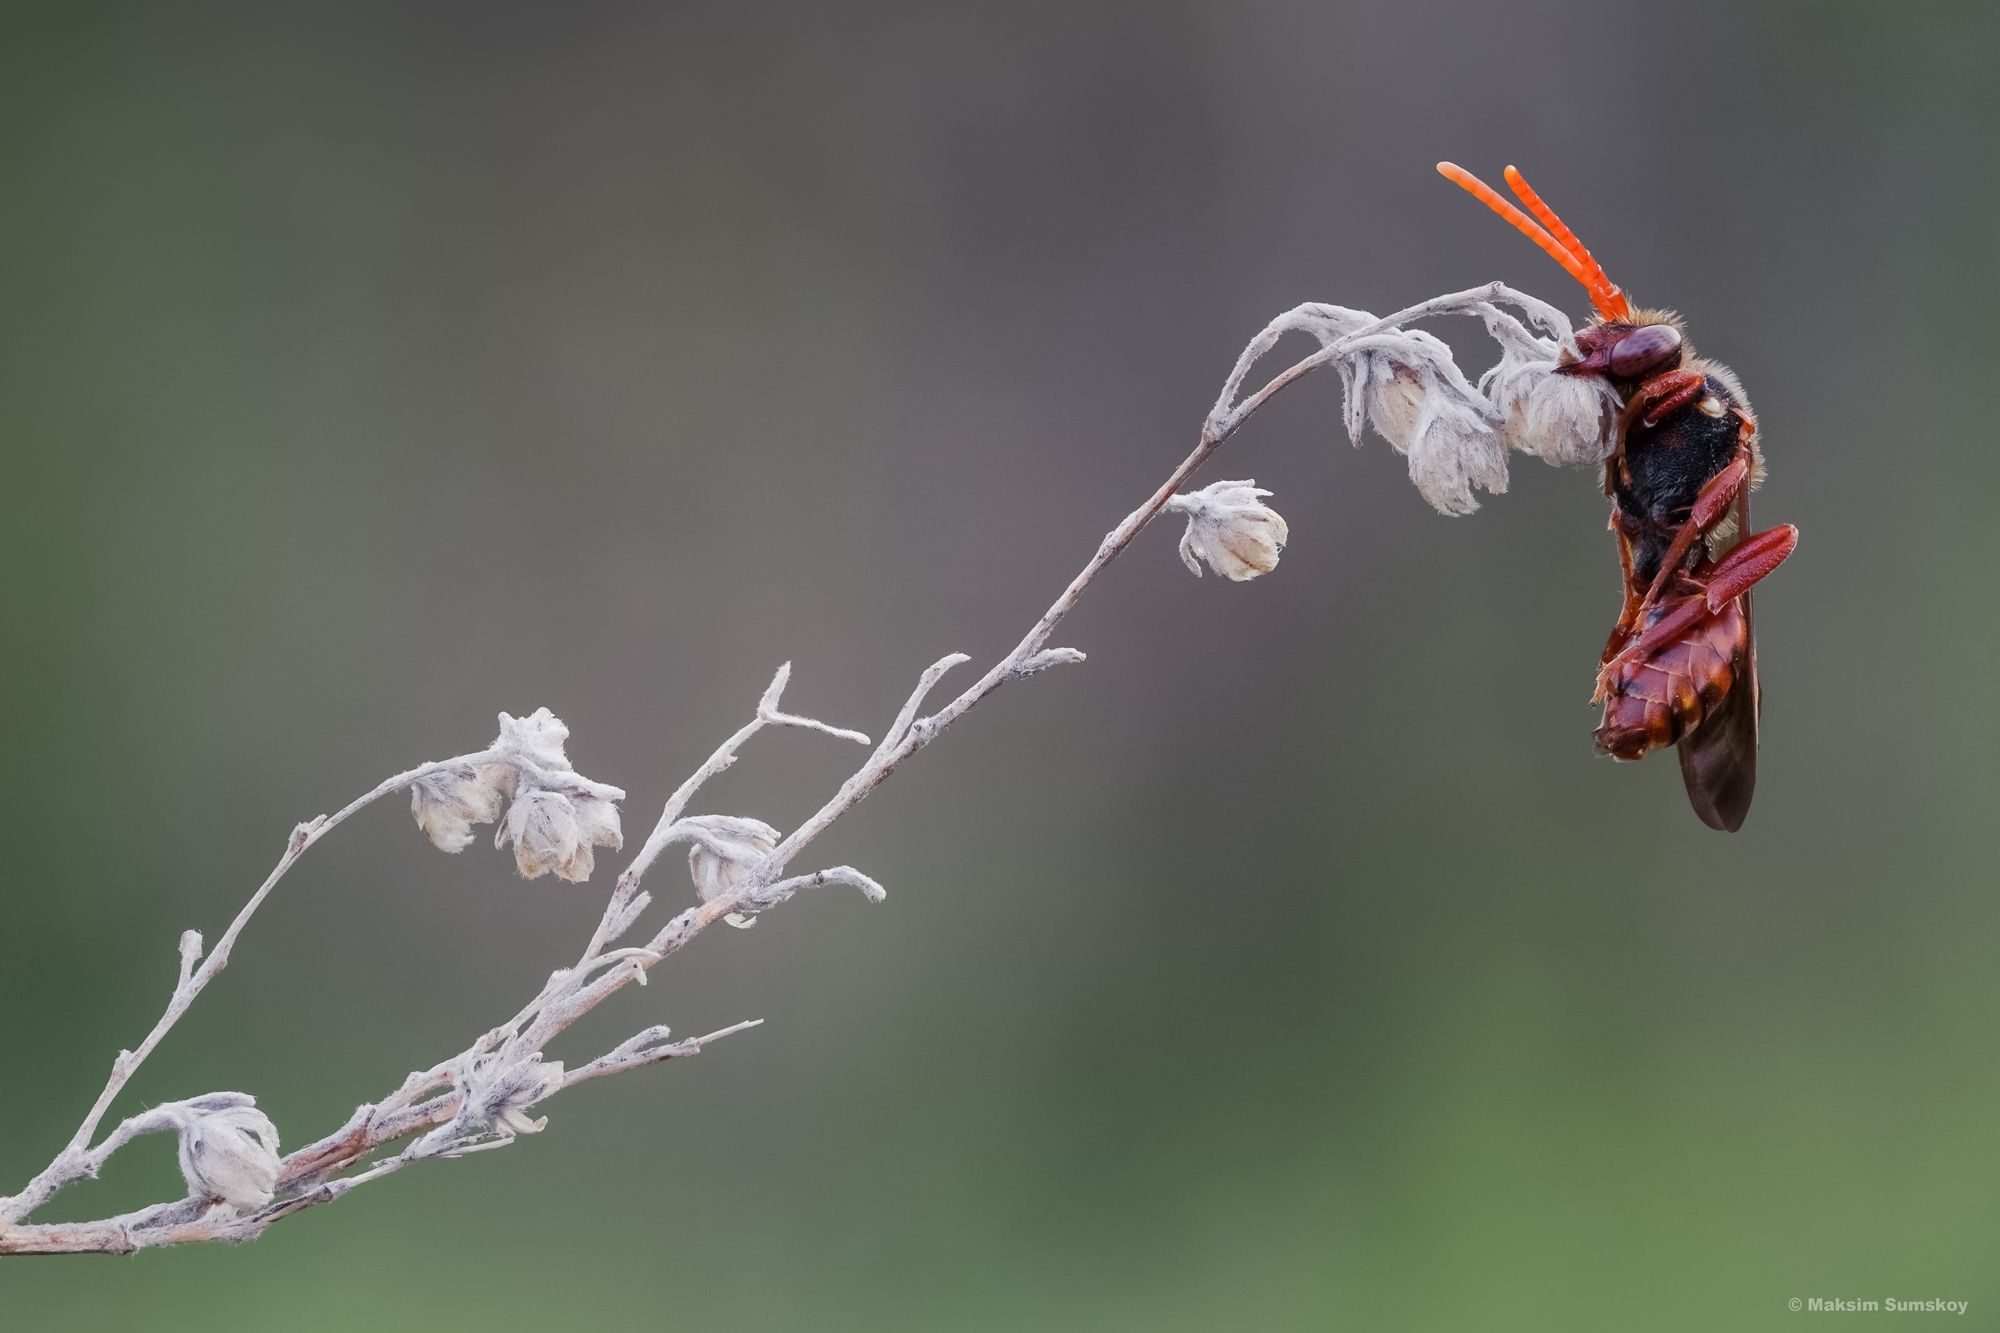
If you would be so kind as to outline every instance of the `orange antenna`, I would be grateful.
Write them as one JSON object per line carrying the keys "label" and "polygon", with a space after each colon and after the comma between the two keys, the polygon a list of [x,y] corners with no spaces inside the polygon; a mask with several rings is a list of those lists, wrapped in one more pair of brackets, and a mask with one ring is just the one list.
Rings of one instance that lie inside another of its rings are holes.
{"label": "orange antenna", "polygon": [[1626,298],[1571,232],[1510,167],[1507,178],[1531,209],[1558,234],[1554,236],[1482,181],[1454,163],[1438,162],[1438,172],[1477,198],[1550,255],[1590,293],[1594,307],[1605,319],[1624,319],[1630,312]]}
{"label": "orange antenna", "polygon": [[1579,260],[1594,280],[1587,283],[1599,312],[1608,319],[1625,318],[1631,311],[1621,291],[1575,234],[1543,200],[1513,165],[1504,169],[1505,180],[1534,216],[1572,256]]}

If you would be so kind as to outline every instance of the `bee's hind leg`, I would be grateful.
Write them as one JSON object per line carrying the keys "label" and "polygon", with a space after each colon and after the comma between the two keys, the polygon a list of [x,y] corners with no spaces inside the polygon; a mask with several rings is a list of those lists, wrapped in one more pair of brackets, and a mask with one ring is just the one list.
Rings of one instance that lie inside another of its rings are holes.
{"label": "bee's hind leg", "polygon": [[1704,602],[1709,613],[1717,613],[1731,601],[1743,595],[1777,568],[1796,549],[1798,529],[1789,523],[1746,537],[1714,566],[1705,581]]}
{"label": "bee's hind leg", "polygon": [[1647,658],[1716,615],[1776,569],[1795,549],[1798,537],[1797,527],[1787,524],[1749,536],[1696,579],[1690,593],[1659,618],[1628,640],[1600,671],[1591,701],[1599,701],[1627,664]]}

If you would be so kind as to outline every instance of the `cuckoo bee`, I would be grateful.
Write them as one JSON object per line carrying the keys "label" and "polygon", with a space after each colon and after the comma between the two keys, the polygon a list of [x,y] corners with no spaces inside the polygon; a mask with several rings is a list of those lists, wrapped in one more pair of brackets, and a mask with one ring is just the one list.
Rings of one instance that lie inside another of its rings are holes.
{"label": "cuckoo bee", "polygon": [[1562,355],[1556,374],[1601,377],[1623,403],[1603,476],[1623,573],[1623,606],[1603,653],[1592,702],[1603,705],[1595,743],[1614,758],[1633,761],[1665,745],[1677,745],[1684,782],[1696,814],[1712,828],[1734,832],[1746,816],[1755,786],[1759,702],[1750,590],[1790,555],[1799,535],[1791,524],[1752,533],[1748,501],[1764,470],[1756,420],[1737,377],[1722,364],[1696,356],[1679,317],[1668,311],[1636,309],[1573,233],[1510,165],[1504,178],[1527,212],[1451,162],[1437,168],[1536,243],[1588,290],[1595,314]]}

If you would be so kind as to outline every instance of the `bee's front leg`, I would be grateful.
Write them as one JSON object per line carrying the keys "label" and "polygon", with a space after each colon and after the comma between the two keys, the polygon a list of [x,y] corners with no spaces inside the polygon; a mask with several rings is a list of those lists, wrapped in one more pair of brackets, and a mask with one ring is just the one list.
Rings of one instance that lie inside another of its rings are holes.
{"label": "bee's front leg", "polygon": [[1678,370],[1660,373],[1645,381],[1633,395],[1627,406],[1627,420],[1643,422],[1648,427],[1656,426],[1673,412],[1700,397],[1706,392],[1706,374],[1695,370]]}

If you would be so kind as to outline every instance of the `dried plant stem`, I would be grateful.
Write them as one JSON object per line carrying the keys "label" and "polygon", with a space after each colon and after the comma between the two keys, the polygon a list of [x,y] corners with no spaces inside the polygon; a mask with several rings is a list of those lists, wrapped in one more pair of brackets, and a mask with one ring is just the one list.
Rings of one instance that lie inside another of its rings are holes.
{"label": "dried plant stem", "polygon": [[[164,1014],[134,1051],[121,1052],[103,1089],[64,1149],[16,1195],[0,1199],[0,1254],[114,1252],[191,1242],[252,1240],[274,1222],[421,1161],[499,1148],[542,1127],[526,1108],[577,1084],[688,1055],[757,1023],[746,1020],[699,1038],[675,1041],[665,1026],[650,1027],[574,1069],[543,1059],[543,1050],[578,1020],[721,920],[743,925],[801,891],[842,884],[880,901],[883,887],[850,865],[786,875],[804,849],[919,751],[1006,682],[1084,659],[1075,649],[1048,647],[1050,637],[1098,577],[1174,499],[1183,485],[1265,402],[1313,370],[1335,364],[1349,387],[1349,430],[1358,432],[1362,409],[1403,434],[1390,442],[1411,457],[1413,481],[1446,513],[1471,508],[1469,484],[1505,488],[1501,425],[1531,405],[1545,414],[1567,406],[1587,462],[1595,403],[1560,398],[1574,387],[1550,373],[1571,329],[1557,310],[1496,283],[1420,303],[1383,319],[1335,306],[1302,305],[1271,322],[1243,349],[1192,450],[1146,500],[1119,522],[1021,640],[963,691],[928,716],[921,711],[940,678],[969,658],[951,653],[923,671],[881,739],[780,710],[791,665],[780,667],[749,721],[724,740],[666,800],[649,834],[630,857],[575,965],[557,970],[513,1017],[354,1113],[339,1129],[279,1159],[273,1144],[230,1148],[229,1123],[271,1127],[243,1093],[216,1094],[133,1116],[92,1144],[116,1096],[226,962],[247,922],[303,852],[354,813],[389,793],[411,787],[417,824],[446,851],[466,845],[471,823],[494,823],[504,794],[512,803],[500,827],[524,873],[587,877],[594,847],[619,845],[618,790],[576,775],[561,748],[568,729],[544,709],[524,720],[501,715],[502,735],[491,748],[397,773],[338,811],[297,826],[282,856],[202,962],[199,935],[182,936],[179,975]],[[871,748],[866,759],[816,811],[785,836],[754,819],[687,814],[696,797],[752,737],[773,726],[815,731]],[[180,1126],[189,1197],[99,1221],[32,1225],[27,1217],[65,1186],[93,1176],[134,1136]],[[1256,563],[1226,566],[1236,578],[1269,569],[1283,540],[1283,521],[1257,504],[1254,482],[1226,482],[1187,499],[1191,535],[1253,523]],[[1464,380],[1441,342],[1401,326],[1440,313],[1479,316],[1504,349],[1491,400]],[[640,946],[619,945],[651,904],[641,881],[671,845],[693,843],[694,885],[705,900],[672,916]],[[1322,346],[1245,397],[1242,384],[1256,363],[1290,332],[1315,336]],[[188,1163],[189,1128],[210,1113],[224,1174],[208,1178]],[[1552,337],[1535,336],[1501,305],[1514,305]]]}
{"label": "dried plant stem", "polygon": [[906,705],[899,736],[893,731],[871,759],[831,799],[787,837],[771,855],[765,874],[777,876],[806,845],[881,784],[895,769],[1005,682],[1028,672],[1023,669],[1046,645],[1049,637],[1099,575],[1163,509],[1180,487],[1241,423],[1240,419],[1219,432],[1205,431],[1196,447],[1141,506],[1133,511],[1105,537],[1088,562],[1015,647],[982,676],[938,712],[921,720],[911,720],[932,683],[954,659],[945,659],[926,674]]}
{"label": "dried plant stem", "polygon": [[[0,1199],[0,1228],[27,1215],[65,1185],[79,1178],[96,1176],[106,1158],[131,1137],[120,1138],[116,1131],[94,1150],[88,1147],[112,1102],[210,981],[227,965],[237,938],[280,880],[311,846],[358,811],[420,778],[456,766],[486,762],[494,756],[490,750],[425,764],[391,777],[328,816],[318,816],[295,827],[278,862],[240,910],[199,967],[193,965],[201,956],[202,941],[198,932],[184,932],[180,944],[180,974],[165,1012],[136,1049],[119,1051],[106,1083],[63,1151],[17,1195]],[[4,1253],[5,1231],[0,1229],[0,1253]]]}
{"label": "dried plant stem", "polygon": [[[362,1106],[340,1129],[283,1157],[275,1202],[247,1215],[195,1197],[93,1222],[30,1225],[23,1220],[64,1186],[96,1175],[108,1157],[146,1127],[137,1116],[89,1147],[104,1115],[130,1078],[222,966],[249,919],[306,849],[361,808],[428,775],[505,758],[497,747],[421,766],[389,778],[335,813],[299,824],[280,859],[198,968],[199,936],[184,936],[181,974],[165,1012],[136,1050],[121,1053],[104,1088],[65,1149],[18,1194],[0,1201],[0,1254],[110,1252],[199,1241],[252,1239],[278,1219],[335,1198],[418,1160],[505,1145],[512,1138],[473,1124],[438,1150],[419,1150],[434,1135],[450,1131],[466,1114],[465,1072],[481,1060],[540,1049],[591,1010],[728,915],[765,910],[801,890],[837,883],[857,887],[872,899],[883,895],[879,884],[845,865],[786,878],[783,871],[810,843],[951,724],[1008,680],[1083,658],[1075,650],[1046,648],[1050,636],[1098,576],[1165,507],[1184,482],[1250,414],[1246,410],[1225,425],[1211,428],[1161,485],[1105,537],[1079,573],[1010,652],[935,714],[919,717],[925,698],[944,672],[968,659],[953,653],[924,672],[882,740],[832,798],[776,845],[737,891],[675,914],[640,948],[611,949],[648,905],[640,881],[667,848],[682,839],[683,816],[704,784],[733,764],[742,745],[768,726],[798,726],[868,745],[867,736],[778,710],[790,664],[781,669],[761,698],[755,717],[724,741],[668,798],[654,827],[618,878],[603,913],[575,966],[558,972],[518,1014],[457,1055],[409,1076],[380,1102]],[[561,1077],[561,1088],[698,1052],[709,1043],[756,1025],[753,1019],[692,1040],[671,1041],[665,1027],[650,1028]],[[395,1156],[354,1171],[378,1149],[424,1135]]]}

